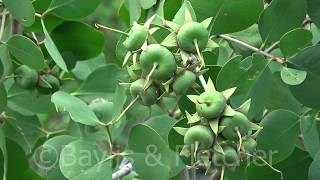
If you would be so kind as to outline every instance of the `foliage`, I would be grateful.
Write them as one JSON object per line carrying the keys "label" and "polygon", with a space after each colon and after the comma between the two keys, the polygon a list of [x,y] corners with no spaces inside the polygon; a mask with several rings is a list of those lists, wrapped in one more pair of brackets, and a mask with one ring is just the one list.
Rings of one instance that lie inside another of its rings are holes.
{"label": "foliage", "polygon": [[0,175],[3,180],[24,179],[32,180],[55,179],[87,180],[92,179],[142,179],[149,180],[186,179],[200,177],[215,179],[300,179],[317,180],[320,176],[320,126],[319,122],[320,116],[320,0],[314,0],[210,0],[125,0],[121,1],[83,0],[2,0],[0,4],[1,8],[0,41]]}

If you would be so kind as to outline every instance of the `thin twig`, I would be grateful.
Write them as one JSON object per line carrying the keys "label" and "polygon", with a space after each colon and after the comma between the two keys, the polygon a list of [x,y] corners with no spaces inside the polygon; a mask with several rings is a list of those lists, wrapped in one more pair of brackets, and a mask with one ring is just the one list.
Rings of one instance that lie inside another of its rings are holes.
{"label": "thin twig", "polygon": [[182,173],[182,179],[185,180],[190,180],[188,168],[186,167],[185,167]]}
{"label": "thin twig", "polygon": [[112,174],[112,180],[117,180],[127,175],[131,172],[133,167],[131,163],[129,162],[123,166],[117,171]]}
{"label": "thin twig", "polygon": [[264,50],[265,51],[263,52],[270,53],[279,46],[279,42],[275,42],[277,43],[272,44],[269,48]]}
{"label": "thin twig", "polygon": [[100,28],[115,32],[128,36],[129,36],[129,34],[120,30],[119,30],[105,26],[97,23],[96,22],[95,27],[99,29]]}
{"label": "thin twig", "polygon": [[[199,75],[198,77],[201,84],[205,92],[207,90],[207,86],[206,81],[203,75]],[[195,71],[198,72],[200,72],[201,68],[200,70],[200,67],[196,67]]]}
{"label": "thin twig", "polygon": [[261,54],[269,58],[273,61],[275,61],[282,64],[284,64],[287,62],[282,58],[278,57],[264,51],[262,51],[262,50],[248,44],[244,42],[239,40],[226,35],[218,35],[220,36],[216,36],[222,38],[226,40],[237,44],[247,48],[251,50]]}

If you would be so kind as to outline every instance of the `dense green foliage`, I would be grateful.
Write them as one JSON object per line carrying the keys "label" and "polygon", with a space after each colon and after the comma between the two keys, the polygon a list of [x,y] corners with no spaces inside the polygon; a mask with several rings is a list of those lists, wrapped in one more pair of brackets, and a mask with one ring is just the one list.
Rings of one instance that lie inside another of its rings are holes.
{"label": "dense green foliage", "polygon": [[291,180],[320,180],[320,4],[319,0],[127,0],[120,1],[96,0],[1,0],[0,43],[0,177],[4,180],[65,180],[105,180],[118,179],[120,171],[122,179],[161,180],[195,179],[260,180],[280,179]]}

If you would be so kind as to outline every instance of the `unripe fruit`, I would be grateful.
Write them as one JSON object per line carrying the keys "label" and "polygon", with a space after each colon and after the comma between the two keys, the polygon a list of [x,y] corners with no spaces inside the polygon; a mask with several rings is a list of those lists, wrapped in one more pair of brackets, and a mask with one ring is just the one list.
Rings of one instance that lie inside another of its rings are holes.
{"label": "unripe fruit", "polygon": [[230,117],[224,117],[221,121],[221,126],[223,126],[225,127],[222,132],[222,135],[226,138],[230,140],[234,140],[235,141],[239,140],[237,132],[237,128],[242,136],[246,135],[248,132],[250,128],[250,124],[248,118],[243,114],[239,112],[235,112],[237,113],[234,116]]}
{"label": "unripe fruit", "polygon": [[114,112],[113,111],[113,103],[111,102],[106,101],[104,102],[100,101],[102,102],[95,102],[90,104],[89,106],[93,111],[98,118],[100,120],[104,122],[112,120],[112,116]]}
{"label": "unripe fruit", "polygon": [[239,158],[237,153],[235,149],[233,147],[229,146],[224,146],[223,149],[224,154],[217,152],[214,153],[212,158],[212,162],[214,166],[219,167],[224,167],[222,166],[229,167],[236,166],[239,162]]}
{"label": "unripe fruit", "polygon": [[172,86],[174,92],[179,95],[181,94],[185,94],[190,87],[195,83],[196,79],[196,75],[191,71],[187,71],[189,70],[185,71],[176,78]]}
{"label": "unripe fruit", "polygon": [[16,69],[15,74],[15,80],[16,84],[22,88],[27,89],[34,88],[36,86],[38,79],[38,73],[34,70],[25,65],[23,65]]}
{"label": "unripe fruit", "polygon": [[187,145],[195,145],[197,141],[198,143],[198,149],[201,150],[210,148],[213,144],[214,140],[214,136],[213,134],[208,127],[201,125],[197,125],[195,126],[191,126],[193,127],[189,128],[184,137],[184,144]]}
{"label": "unripe fruit", "polygon": [[245,152],[250,153],[254,152],[257,146],[257,142],[252,138],[251,137],[247,139],[242,143],[242,148]]}
{"label": "unripe fruit", "polygon": [[200,51],[206,48],[208,41],[209,37],[209,33],[205,26],[200,23],[196,22],[191,22],[184,24],[179,30],[177,36],[177,41],[180,48],[185,51],[195,53],[196,51],[196,47],[194,41],[195,40],[197,41],[198,45]]}
{"label": "unripe fruit", "polygon": [[140,58],[140,62],[143,73],[148,74],[152,69],[155,64],[157,65],[156,68],[152,74],[151,78],[158,80],[166,80],[170,78],[176,70],[177,66],[173,54],[166,48],[158,44],[152,44],[148,46],[146,50],[141,52]]}
{"label": "unripe fruit", "polygon": [[145,80],[143,79],[139,79],[131,83],[130,88],[129,87],[131,95],[134,96],[134,97],[139,95],[140,97],[140,103],[146,106],[150,106],[156,103],[158,99],[158,91],[156,87],[152,85],[151,85],[145,90],[144,91]]}
{"label": "unripe fruit", "polygon": [[197,100],[198,100],[198,103],[196,105],[197,112],[199,116],[209,119],[211,119],[219,117],[223,112],[225,108],[226,104],[226,100],[222,93],[215,91],[207,91],[203,93],[202,93]]}
{"label": "unripe fruit", "polygon": [[148,35],[148,28],[145,27],[141,25],[137,24],[135,24],[131,29],[128,34],[128,36],[124,42],[123,43],[123,44],[129,52],[130,51],[135,51],[140,49],[146,40]]}
{"label": "unripe fruit", "polygon": [[55,92],[55,91],[59,90],[60,86],[60,83],[59,78],[58,80],[55,76],[48,74],[44,74],[46,75],[41,75],[40,81],[39,82],[39,86],[45,89],[47,89],[51,91],[51,92]]}

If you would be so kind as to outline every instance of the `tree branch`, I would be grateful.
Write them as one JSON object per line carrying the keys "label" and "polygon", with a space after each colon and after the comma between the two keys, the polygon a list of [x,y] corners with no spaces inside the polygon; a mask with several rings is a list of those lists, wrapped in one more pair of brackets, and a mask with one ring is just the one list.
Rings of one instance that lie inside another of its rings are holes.
{"label": "tree branch", "polygon": [[130,163],[128,159],[124,158],[121,163],[119,167],[119,170],[113,173],[112,176],[112,180],[118,180],[123,177],[127,175],[131,172],[133,167],[131,163]]}
{"label": "tree branch", "polygon": [[267,52],[263,51],[262,50],[248,44],[244,42],[239,40],[226,35],[220,35],[216,36],[219,37],[228,41],[231,42],[235,43],[239,45],[247,48],[251,50],[261,54],[269,58],[273,61],[275,61],[281,64],[285,64],[287,62],[284,59],[273,55]]}

